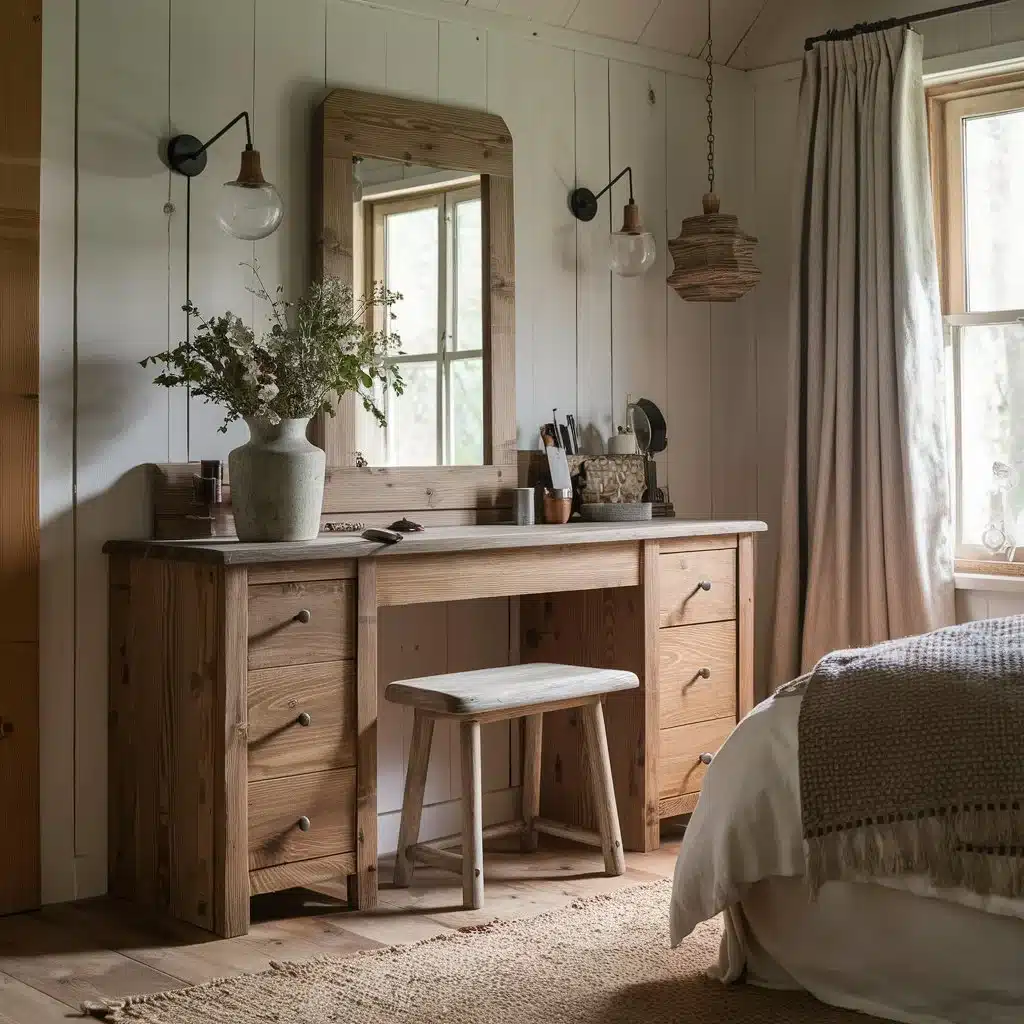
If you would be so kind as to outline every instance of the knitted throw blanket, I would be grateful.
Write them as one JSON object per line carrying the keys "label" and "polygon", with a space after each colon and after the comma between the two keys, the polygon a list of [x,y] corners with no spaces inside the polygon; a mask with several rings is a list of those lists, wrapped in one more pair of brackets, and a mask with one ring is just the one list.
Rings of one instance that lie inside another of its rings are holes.
{"label": "knitted throw blanket", "polygon": [[807,878],[814,893],[825,881],[923,873],[938,887],[961,887],[985,894],[1024,898],[1024,616],[970,623],[862,649],[840,651],[824,657],[807,679],[799,720],[799,771]]}

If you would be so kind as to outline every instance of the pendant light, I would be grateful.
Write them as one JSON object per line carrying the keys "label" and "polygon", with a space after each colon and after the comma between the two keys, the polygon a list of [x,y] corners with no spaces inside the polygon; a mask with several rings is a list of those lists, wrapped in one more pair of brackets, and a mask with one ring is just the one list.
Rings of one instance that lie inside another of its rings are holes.
{"label": "pendant light", "polygon": [[597,194],[584,187],[575,188],[569,195],[570,210],[577,219],[588,222],[594,219],[598,210],[598,200],[606,193],[624,176],[629,175],[629,201],[624,208],[622,229],[610,235],[611,255],[611,269],[621,277],[634,277],[645,273],[656,261],[656,248],[653,234],[644,230],[641,222],[639,210],[634,198],[631,166],[628,166]]}
{"label": "pendant light", "polygon": [[708,88],[707,99],[709,190],[702,198],[703,214],[683,219],[679,237],[669,242],[669,249],[674,261],[674,270],[667,282],[684,300],[719,302],[735,301],[751,290],[760,278],[761,272],[752,259],[758,239],[740,229],[737,216],[720,213],[720,201],[715,192],[713,109],[713,70],[711,0],[708,0],[707,81]]}

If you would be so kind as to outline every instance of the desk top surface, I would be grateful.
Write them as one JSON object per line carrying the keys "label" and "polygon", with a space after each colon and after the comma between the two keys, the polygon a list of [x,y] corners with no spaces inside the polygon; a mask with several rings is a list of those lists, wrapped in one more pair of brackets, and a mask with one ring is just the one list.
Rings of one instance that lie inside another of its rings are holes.
{"label": "desk top surface", "polygon": [[578,523],[530,526],[496,525],[429,527],[421,533],[407,534],[398,544],[386,545],[365,540],[359,535],[322,535],[314,541],[294,542],[249,543],[228,539],[194,540],[111,540],[103,547],[106,554],[240,566],[341,559],[400,556],[638,541],[653,539],[666,540],[766,532],[767,525],[761,521],[689,519],[677,518],[638,523]]}

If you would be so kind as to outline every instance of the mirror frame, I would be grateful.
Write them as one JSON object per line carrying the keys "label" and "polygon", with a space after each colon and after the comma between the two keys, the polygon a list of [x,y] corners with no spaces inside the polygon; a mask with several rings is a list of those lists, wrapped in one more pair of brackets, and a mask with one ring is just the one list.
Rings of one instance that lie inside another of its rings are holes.
{"label": "mirror frame", "polygon": [[[384,159],[479,174],[482,204],[483,286],[484,465],[512,466],[517,463],[517,432],[515,394],[515,280],[513,142],[506,124],[497,114],[347,89],[334,89],[316,110],[313,139],[313,271],[316,279],[332,275],[349,285],[353,285],[353,156]],[[312,423],[311,440],[326,451],[328,467],[354,465],[356,395],[344,395],[334,418],[319,413]],[[467,468],[439,466],[438,470]]]}

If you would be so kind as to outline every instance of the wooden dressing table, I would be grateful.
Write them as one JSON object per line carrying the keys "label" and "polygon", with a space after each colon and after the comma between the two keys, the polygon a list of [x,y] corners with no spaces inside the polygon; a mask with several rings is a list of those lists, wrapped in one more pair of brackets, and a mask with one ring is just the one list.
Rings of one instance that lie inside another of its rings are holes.
{"label": "wooden dressing table", "polygon": [[[104,549],[110,556],[110,726],[109,891],[228,937],[248,931],[250,895],[348,874],[353,904],[370,909],[377,901],[377,694],[378,608],[501,596],[520,596],[520,659],[630,669],[641,679],[641,689],[609,697],[605,713],[623,838],[627,850],[656,849],[661,819],[693,810],[707,761],[753,702],[754,534],[767,529],[762,522],[666,520],[640,524],[437,527],[388,548],[346,535],[298,544],[246,544],[235,541],[112,541]],[[542,768],[542,815],[594,826],[577,715],[565,710],[546,723]]]}

